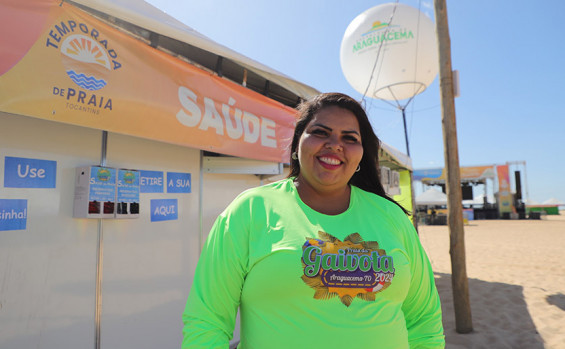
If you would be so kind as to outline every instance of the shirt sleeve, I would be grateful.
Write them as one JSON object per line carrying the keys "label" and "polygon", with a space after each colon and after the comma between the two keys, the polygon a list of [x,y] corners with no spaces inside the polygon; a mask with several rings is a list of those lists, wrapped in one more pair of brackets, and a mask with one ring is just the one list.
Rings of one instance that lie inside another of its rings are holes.
{"label": "shirt sleeve", "polygon": [[232,338],[242,288],[246,273],[248,256],[247,229],[246,225],[241,223],[241,218],[236,214],[230,214],[229,209],[218,217],[212,228],[197,265],[194,279],[183,315],[184,326],[182,348],[186,349],[207,348],[205,349],[222,348],[227,349]]}
{"label": "shirt sleeve", "polygon": [[406,237],[407,241],[407,248],[410,257],[411,273],[411,280],[408,292],[402,307],[405,317],[410,348],[445,348],[442,320],[441,305],[438,293],[435,284],[433,272],[428,258],[423,248],[412,224],[407,218],[405,228],[408,232]]}

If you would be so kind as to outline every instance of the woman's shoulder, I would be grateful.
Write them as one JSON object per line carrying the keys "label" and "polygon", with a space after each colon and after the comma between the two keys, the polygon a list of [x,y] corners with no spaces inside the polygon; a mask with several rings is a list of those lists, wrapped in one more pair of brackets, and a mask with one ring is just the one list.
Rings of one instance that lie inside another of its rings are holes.
{"label": "woman's shoulder", "polygon": [[373,217],[379,216],[380,222],[384,222],[391,228],[391,232],[396,232],[399,238],[406,243],[412,243],[416,235],[415,232],[414,227],[408,215],[395,203],[375,193],[365,191],[358,188],[359,205],[362,207],[361,212],[362,212]]}
{"label": "woman's shoulder", "polygon": [[395,203],[391,201],[386,198],[374,193],[366,191],[360,188],[353,186],[359,199],[360,204],[363,205],[378,207],[380,211],[381,210],[385,211],[389,214],[397,214],[405,216],[405,214],[399,206]]}
{"label": "woman's shoulder", "polygon": [[251,219],[258,219],[277,209],[278,206],[284,202],[288,202],[293,199],[292,191],[294,187],[292,181],[283,180],[248,189],[239,194],[224,210],[219,216],[229,220],[240,219],[244,221]]}

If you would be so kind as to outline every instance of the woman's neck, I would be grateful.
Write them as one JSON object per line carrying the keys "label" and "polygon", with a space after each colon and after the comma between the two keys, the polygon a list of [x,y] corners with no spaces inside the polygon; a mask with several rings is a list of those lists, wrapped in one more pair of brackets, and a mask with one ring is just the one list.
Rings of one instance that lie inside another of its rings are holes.
{"label": "woman's neck", "polygon": [[303,179],[299,177],[294,180],[294,181],[298,194],[303,202],[312,209],[320,213],[328,215],[337,215],[346,211],[349,207],[350,203],[351,189],[349,185],[342,188],[327,190],[317,190]]}

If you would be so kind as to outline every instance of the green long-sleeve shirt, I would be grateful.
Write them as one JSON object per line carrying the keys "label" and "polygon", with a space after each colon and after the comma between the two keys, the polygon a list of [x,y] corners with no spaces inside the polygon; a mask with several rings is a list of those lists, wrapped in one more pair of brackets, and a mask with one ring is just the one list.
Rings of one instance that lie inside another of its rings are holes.
{"label": "green long-sleeve shirt", "polygon": [[396,205],[377,195],[352,187],[350,205],[344,213],[332,216],[316,212],[302,202],[291,178],[247,191],[236,198],[215,222],[200,258],[184,314],[184,333],[183,348],[227,348],[232,335],[238,306],[241,318],[241,349],[314,348],[444,348],[440,303],[429,262],[410,221]]}

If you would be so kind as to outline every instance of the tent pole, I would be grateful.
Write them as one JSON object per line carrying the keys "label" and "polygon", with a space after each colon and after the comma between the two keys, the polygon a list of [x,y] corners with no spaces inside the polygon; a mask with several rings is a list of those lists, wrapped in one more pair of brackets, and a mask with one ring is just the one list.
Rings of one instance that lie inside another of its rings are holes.
{"label": "tent pole", "polygon": [[[103,220],[98,218],[98,234],[97,243],[96,266],[95,298],[95,340],[94,345],[95,349],[100,349],[101,345],[101,324],[102,302],[102,290],[103,268]],[[100,166],[104,167],[107,163],[107,155],[108,131],[102,131],[101,152]]]}
{"label": "tent pole", "polygon": [[[413,176],[413,169],[409,170],[410,178],[411,201],[412,207],[412,219],[414,227],[418,232],[417,209],[415,199],[415,194]],[[404,131],[406,147],[406,151],[409,158],[410,158],[409,140],[408,139],[407,127],[405,111],[406,107],[411,100],[411,98],[406,105],[401,107],[399,105],[399,109],[401,109],[404,127]]]}
{"label": "tent pole", "polygon": [[406,106],[400,108],[402,112],[403,122],[404,126],[405,142],[406,146],[406,150],[408,157],[410,157],[410,153],[408,137],[407,130],[407,125],[406,121],[405,110]]}

